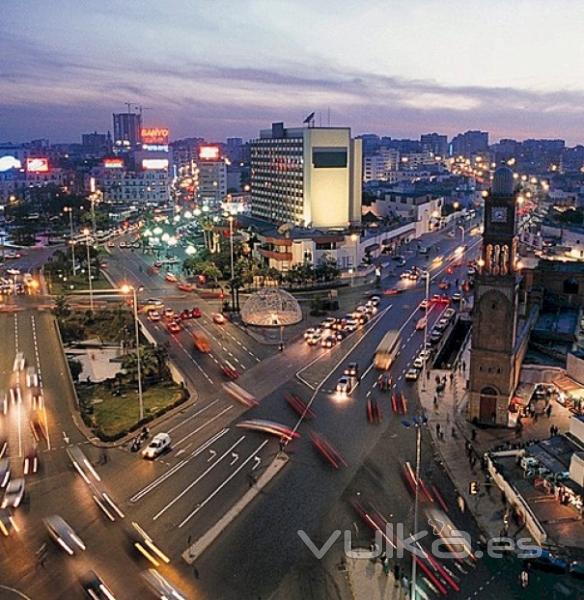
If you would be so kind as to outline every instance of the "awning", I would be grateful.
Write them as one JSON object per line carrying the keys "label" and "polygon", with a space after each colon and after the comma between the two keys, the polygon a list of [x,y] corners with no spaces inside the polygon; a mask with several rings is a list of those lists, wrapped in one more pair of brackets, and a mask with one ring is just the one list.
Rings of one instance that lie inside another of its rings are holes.
{"label": "awning", "polygon": [[561,390],[562,392],[567,393],[577,390],[582,389],[583,386],[568,376],[566,375],[562,375],[557,378],[553,380],[553,384]]}

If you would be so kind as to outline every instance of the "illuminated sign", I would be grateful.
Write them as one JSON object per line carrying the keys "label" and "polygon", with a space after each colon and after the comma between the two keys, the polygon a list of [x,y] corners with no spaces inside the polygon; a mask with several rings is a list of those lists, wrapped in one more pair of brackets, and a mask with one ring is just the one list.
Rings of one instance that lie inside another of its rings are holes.
{"label": "illuminated sign", "polygon": [[153,159],[142,159],[142,168],[146,170],[157,170],[168,169],[169,165],[169,159],[151,158]]}
{"label": "illuminated sign", "polygon": [[143,144],[152,145],[168,145],[169,139],[169,128],[141,128],[141,140]]}
{"label": "illuminated sign", "polygon": [[124,163],[123,159],[117,158],[108,158],[104,159],[103,164],[105,168],[113,168],[117,169],[122,168],[124,167]]}
{"label": "illuminated sign", "polygon": [[201,146],[199,149],[199,158],[203,160],[219,160],[220,156],[219,146]]}
{"label": "illuminated sign", "polygon": [[0,173],[11,169],[20,169],[22,165],[21,161],[12,156],[2,156],[0,159]]}
{"label": "illuminated sign", "polygon": [[38,173],[45,173],[49,171],[49,165],[48,158],[27,158],[26,163],[26,168],[27,172]]}
{"label": "illuminated sign", "polygon": [[146,151],[164,152],[168,152],[169,148],[169,146],[168,145],[160,144],[142,144],[142,149]]}

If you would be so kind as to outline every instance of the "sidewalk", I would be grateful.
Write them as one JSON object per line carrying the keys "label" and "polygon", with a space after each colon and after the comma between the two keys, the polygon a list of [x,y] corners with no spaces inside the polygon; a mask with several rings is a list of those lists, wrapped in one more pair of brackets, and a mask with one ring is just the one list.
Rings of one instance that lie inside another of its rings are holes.
{"label": "sidewalk", "polygon": [[[481,467],[481,459],[484,453],[496,446],[508,441],[519,442],[537,439],[547,439],[550,435],[549,429],[552,424],[558,426],[561,432],[568,431],[570,411],[554,401],[552,418],[542,417],[536,420],[529,418],[523,418],[524,427],[519,437],[514,429],[505,429],[493,428],[483,429],[473,427],[466,419],[466,379],[470,362],[468,345],[461,357],[460,363],[451,380],[452,371],[441,369],[431,369],[426,382],[418,382],[418,391],[421,405],[428,419],[428,425],[438,457],[442,460],[449,475],[460,496],[464,499],[464,504],[474,516],[487,539],[501,535],[505,510],[499,490],[495,485],[486,485],[485,472]],[[443,393],[436,395],[436,377],[446,377],[446,387]],[[479,481],[480,492],[472,497],[469,492],[470,481]],[[510,536],[517,532],[512,524],[509,530]],[[473,449],[467,453],[467,443]],[[471,455],[476,459],[471,464]],[[433,404],[437,395],[437,406]],[[473,441],[473,429],[475,437]]]}
{"label": "sidewalk", "polygon": [[[410,596],[403,589],[401,583],[397,583],[391,570],[386,574],[383,568],[382,562],[378,560],[373,561],[367,557],[362,558],[346,558],[347,576],[352,595],[355,600],[367,599],[368,600],[404,600]],[[352,551],[358,554],[358,549]]]}

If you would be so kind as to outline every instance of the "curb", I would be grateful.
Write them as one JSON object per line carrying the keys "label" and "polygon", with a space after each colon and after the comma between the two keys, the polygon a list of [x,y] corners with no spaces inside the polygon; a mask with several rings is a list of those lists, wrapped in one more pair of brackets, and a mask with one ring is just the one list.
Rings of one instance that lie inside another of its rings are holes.
{"label": "curb", "polygon": [[209,530],[193,544],[182,553],[182,557],[185,562],[190,565],[206,551],[227,527],[234,521],[262,490],[289,462],[289,457],[283,453],[279,453],[276,457],[259,478],[256,484],[242,496],[230,510]]}

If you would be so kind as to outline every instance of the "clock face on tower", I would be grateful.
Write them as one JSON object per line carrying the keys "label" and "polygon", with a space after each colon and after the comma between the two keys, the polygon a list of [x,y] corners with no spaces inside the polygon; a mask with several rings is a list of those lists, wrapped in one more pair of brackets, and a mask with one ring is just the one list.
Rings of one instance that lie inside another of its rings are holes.
{"label": "clock face on tower", "polygon": [[491,222],[496,223],[507,223],[508,211],[507,207],[491,207]]}

